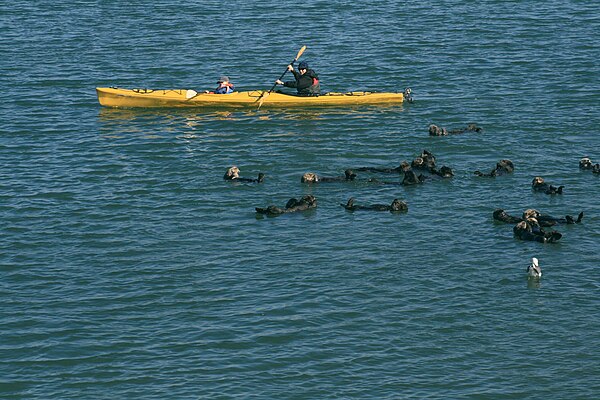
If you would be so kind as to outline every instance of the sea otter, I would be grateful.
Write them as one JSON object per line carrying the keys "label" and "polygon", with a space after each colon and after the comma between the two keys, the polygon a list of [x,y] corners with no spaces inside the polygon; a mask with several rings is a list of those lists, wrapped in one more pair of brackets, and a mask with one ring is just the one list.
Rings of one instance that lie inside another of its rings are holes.
{"label": "sea otter", "polygon": [[544,231],[540,226],[538,222],[535,218],[530,218],[520,222],[516,224],[513,228],[514,235],[518,238],[522,240],[533,241],[544,243],[553,243],[558,241],[563,235],[558,232],[553,230],[549,232]]}
{"label": "sea otter", "polygon": [[436,168],[436,158],[432,153],[427,150],[423,150],[420,156],[415,157],[415,158],[411,163],[411,167],[414,169],[419,169],[431,172]]}
{"label": "sea otter", "polygon": [[429,127],[429,135],[432,136],[447,136],[448,134],[447,128],[439,127],[437,125],[431,124]]}
{"label": "sea otter", "polygon": [[437,125],[431,124],[429,127],[429,136],[444,136],[456,134],[460,134],[466,132],[482,132],[483,129],[475,124],[471,123],[465,128],[458,128],[449,130],[443,127],[438,127]]}
{"label": "sea otter", "polygon": [[580,212],[577,219],[576,219],[569,215],[562,217],[555,217],[548,215],[542,214],[538,211],[534,209],[524,210],[522,218],[511,216],[502,209],[496,209],[493,213],[493,219],[501,222],[514,224],[528,219],[529,218],[535,218],[541,227],[549,227],[558,224],[572,224],[579,223],[583,220],[584,213]]}
{"label": "sea otter", "polygon": [[376,204],[363,206],[354,204],[355,198],[351,197],[346,204],[339,204],[347,210],[351,211],[364,210],[382,211],[399,212],[403,212],[408,210],[408,206],[405,202],[398,199],[394,199],[390,205],[380,204]]}
{"label": "sea otter", "polygon": [[548,215],[543,214],[537,210],[533,209],[528,209],[523,212],[523,219],[526,220],[529,218],[534,218],[538,221],[541,226],[552,226],[558,224],[572,224],[579,223],[583,220],[584,213],[581,211],[576,219],[569,215],[567,215],[564,217],[555,217]]}
{"label": "sea otter", "polygon": [[262,214],[273,216],[281,215],[281,214],[307,210],[309,209],[316,208],[317,204],[317,201],[315,197],[311,195],[305,195],[299,201],[295,198],[291,198],[286,204],[285,208],[281,208],[273,205],[271,205],[265,208],[255,208],[256,212]]}
{"label": "sea otter", "polygon": [[224,180],[228,180],[240,182],[263,183],[264,181],[264,173],[259,173],[257,179],[245,178],[240,177],[239,174],[240,170],[237,166],[233,166],[229,168],[228,168],[224,176]]}
{"label": "sea otter", "polygon": [[487,174],[479,171],[478,170],[474,172],[475,175],[483,177],[494,177],[503,175],[511,173],[514,171],[514,165],[512,161],[507,159],[503,159],[496,164],[496,168]]}
{"label": "sea otter", "polygon": [[357,176],[352,170],[348,169],[344,172],[346,176],[340,177],[326,177],[320,176],[314,173],[306,173],[302,176],[301,181],[303,183],[307,183],[330,182],[334,182],[353,181]]}
{"label": "sea otter", "polygon": [[547,184],[542,177],[536,176],[532,181],[532,188],[534,191],[538,191],[543,192],[547,194],[562,194],[564,186],[555,187],[555,186]]}

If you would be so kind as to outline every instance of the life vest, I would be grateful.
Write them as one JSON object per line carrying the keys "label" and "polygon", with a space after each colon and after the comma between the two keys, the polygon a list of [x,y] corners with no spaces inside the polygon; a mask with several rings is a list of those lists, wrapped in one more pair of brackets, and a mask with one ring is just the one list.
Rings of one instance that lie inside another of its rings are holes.
{"label": "life vest", "polygon": [[318,76],[312,69],[310,69],[305,73],[310,78],[312,82],[310,86],[302,91],[302,95],[309,96],[318,96],[320,93],[320,85],[319,81]]}
{"label": "life vest", "polygon": [[312,79],[312,84],[308,89],[311,95],[319,95],[320,93],[320,84],[318,78],[313,76]]}
{"label": "life vest", "polygon": [[233,84],[229,82],[226,83],[222,82],[224,83],[220,83],[216,90],[215,88],[214,94],[228,94],[233,92],[234,90],[234,86]]}

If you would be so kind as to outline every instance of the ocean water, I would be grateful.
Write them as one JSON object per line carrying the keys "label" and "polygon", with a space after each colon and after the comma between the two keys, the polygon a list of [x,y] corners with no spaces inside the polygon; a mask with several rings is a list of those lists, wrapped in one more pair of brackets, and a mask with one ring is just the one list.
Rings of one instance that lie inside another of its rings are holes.
{"label": "ocean water", "polygon": [[[600,398],[600,255],[599,177],[577,167],[583,155],[599,163],[600,15],[593,2],[567,1],[396,2],[392,1],[216,2],[52,2],[19,0],[0,4],[0,86],[0,397],[10,399],[144,398],[277,399],[531,399]],[[235,111],[109,109],[98,106],[95,86],[212,89],[220,75],[229,75],[239,90],[268,89],[303,44],[309,47],[302,57],[319,73],[324,91],[366,90],[399,91],[411,86],[416,101],[401,106],[330,109]],[[361,172],[355,183],[301,184],[304,172],[337,177],[348,167],[394,167],[426,150],[455,171],[455,178],[412,187],[367,184],[367,177],[400,181],[396,176]],[[495,222],[491,214],[496,207],[518,216],[528,207],[556,216],[586,214],[581,224],[557,226],[563,239],[551,245],[514,239],[511,226]],[[317,209],[273,218],[255,214],[254,209],[307,194],[317,196]],[[359,204],[390,203],[395,197],[408,202],[408,213],[348,212],[339,205],[351,197]],[[431,123],[453,129],[477,122],[484,132],[441,137],[427,135]],[[515,173],[492,180],[473,176],[474,170],[490,171],[503,157],[514,161]],[[266,173],[264,184],[230,183],[221,178],[230,165],[238,165],[244,178]],[[535,175],[565,187],[563,196],[533,193],[530,184]],[[528,281],[525,270],[532,256],[539,258],[544,274],[539,282]]]}

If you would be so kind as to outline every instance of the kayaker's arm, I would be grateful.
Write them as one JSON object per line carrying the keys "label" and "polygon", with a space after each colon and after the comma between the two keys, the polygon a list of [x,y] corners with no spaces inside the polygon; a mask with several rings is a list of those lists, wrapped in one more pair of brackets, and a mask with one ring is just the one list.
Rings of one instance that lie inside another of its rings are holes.
{"label": "kayaker's arm", "polygon": [[286,87],[296,88],[297,86],[297,82],[300,75],[297,71],[295,71],[293,66],[290,63],[287,67],[288,71],[292,72],[294,76],[295,80],[293,81],[288,81],[284,82],[279,79],[274,83],[281,85],[282,85]]}
{"label": "kayaker's arm", "polygon": [[278,79],[277,81],[276,79],[276,84],[282,85],[286,87],[295,88],[297,87],[297,81],[288,81],[284,82]]}

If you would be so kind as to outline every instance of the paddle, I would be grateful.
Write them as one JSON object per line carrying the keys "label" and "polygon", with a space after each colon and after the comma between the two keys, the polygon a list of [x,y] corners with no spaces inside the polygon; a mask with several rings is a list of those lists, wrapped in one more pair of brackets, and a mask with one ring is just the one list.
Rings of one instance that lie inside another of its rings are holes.
{"label": "paddle", "polygon": [[[265,98],[273,91],[277,84],[276,82],[267,92],[263,92],[258,100],[259,104],[257,110],[260,109],[261,106]],[[296,56],[296,57],[288,64],[293,66],[294,63],[298,60],[305,50],[306,50],[307,46],[303,46],[298,52]],[[281,80],[285,75],[288,71],[287,66],[285,70],[277,80]]]}

